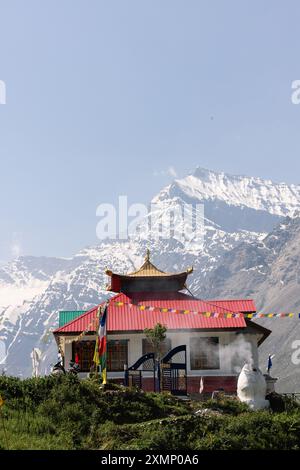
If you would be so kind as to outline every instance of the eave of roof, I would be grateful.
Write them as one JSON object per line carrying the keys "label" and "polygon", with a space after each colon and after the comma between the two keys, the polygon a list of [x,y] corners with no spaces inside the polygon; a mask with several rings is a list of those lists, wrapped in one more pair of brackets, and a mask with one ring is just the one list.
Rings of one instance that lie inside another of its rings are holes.
{"label": "eave of roof", "polygon": [[271,330],[268,329],[259,324],[248,319],[246,319],[247,328],[248,327],[250,327],[255,329],[264,336],[261,337],[258,342],[258,346],[260,346],[267,338],[271,333]]}

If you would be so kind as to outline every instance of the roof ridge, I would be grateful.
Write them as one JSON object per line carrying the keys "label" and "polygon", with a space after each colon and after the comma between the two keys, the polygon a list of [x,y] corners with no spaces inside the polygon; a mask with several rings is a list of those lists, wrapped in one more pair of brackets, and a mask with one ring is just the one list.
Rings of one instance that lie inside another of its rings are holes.
{"label": "roof ridge", "polygon": [[132,276],[136,275],[145,271],[153,271],[153,273],[158,273],[167,275],[171,273],[169,273],[165,272],[156,267],[149,259],[146,259],[139,269],[136,270],[132,272],[126,274],[126,276]]}

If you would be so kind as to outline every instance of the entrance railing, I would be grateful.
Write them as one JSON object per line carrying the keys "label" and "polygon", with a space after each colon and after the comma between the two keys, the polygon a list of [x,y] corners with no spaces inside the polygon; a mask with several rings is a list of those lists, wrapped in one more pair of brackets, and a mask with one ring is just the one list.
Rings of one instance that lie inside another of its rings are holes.
{"label": "entrance railing", "polygon": [[133,386],[141,389],[145,388],[143,382],[144,379],[153,379],[152,385],[153,391],[167,391],[174,395],[187,395],[187,372],[186,349],[186,345],[180,345],[169,351],[159,362],[155,360],[155,353],[150,353],[146,354],[141,357],[130,367],[125,372],[125,378],[124,382],[125,386]]}
{"label": "entrance railing", "polygon": [[161,363],[160,369],[161,379],[160,377],[161,389],[163,391],[168,391],[175,395],[187,395],[187,376],[186,353],[186,345],[182,345],[174,348],[170,351],[162,358]]}
{"label": "entrance railing", "polygon": [[149,378],[153,380],[153,391],[156,391],[155,381],[155,360],[154,353],[148,353],[139,358],[134,364],[125,371],[125,381],[124,379],[125,386],[132,386],[141,389],[143,388],[143,379],[145,378],[149,379]]}

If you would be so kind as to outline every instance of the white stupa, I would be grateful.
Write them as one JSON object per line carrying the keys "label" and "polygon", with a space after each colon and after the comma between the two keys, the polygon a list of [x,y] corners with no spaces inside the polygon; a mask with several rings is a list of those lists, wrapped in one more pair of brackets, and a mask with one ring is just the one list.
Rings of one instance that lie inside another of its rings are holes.
{"label": "white stupa", "polygon": [[265,398],[267,391],[267,386],[265,378],[259,368],[253,365],[249,364],[245,364],[242,369],[239,376],[237,386],[237,394],[240,401],[248,404],[251,409],[256,410],[264,409],[269,408],[270,404]]}

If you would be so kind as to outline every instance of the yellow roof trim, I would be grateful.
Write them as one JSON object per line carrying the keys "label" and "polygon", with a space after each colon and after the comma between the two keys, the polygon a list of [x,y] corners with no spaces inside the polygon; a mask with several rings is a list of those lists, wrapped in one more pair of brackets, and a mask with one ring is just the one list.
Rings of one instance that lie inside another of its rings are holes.
{"label": "yellow roof trim", "polygon": [[[185,274],[183,273],[175,273],[165,272],[157,268],[150,260],[150,252],[148,248],[147,250],[144,262],[141,267],[137,270],[133,272],[122,275],[120,276],[131,277],[157,277],[172,276],[176,276],[180,274]],[[193,267],[191,267],[187,269],[185,273],[189,274],[193,271]],[[113,273],[111,270],[106,270],[106,274],[112,277]]]}

